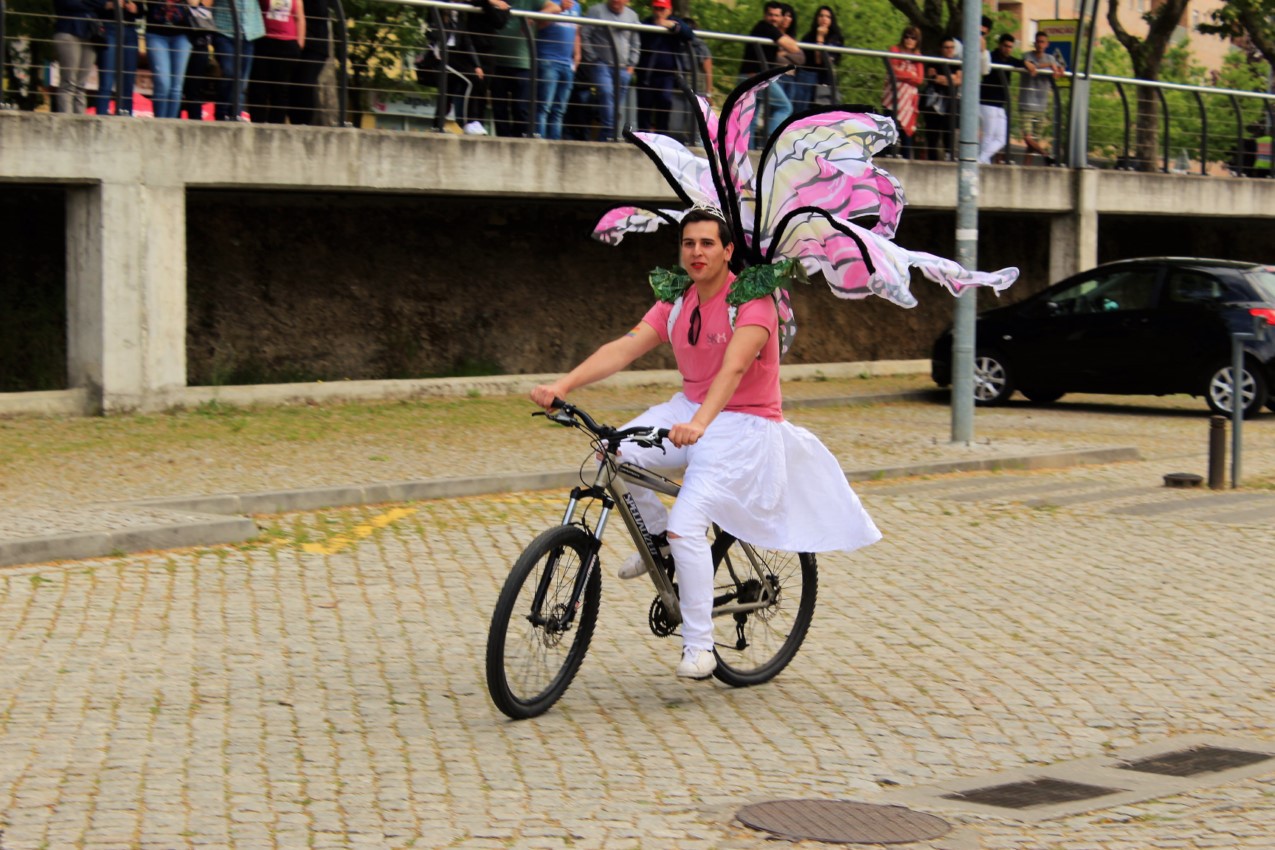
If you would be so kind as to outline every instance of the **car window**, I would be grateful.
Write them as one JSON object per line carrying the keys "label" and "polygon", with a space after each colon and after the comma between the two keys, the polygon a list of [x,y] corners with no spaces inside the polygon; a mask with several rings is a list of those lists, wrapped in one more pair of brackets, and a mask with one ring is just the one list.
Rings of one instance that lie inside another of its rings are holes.
{"label": "car window", "polygon": [[1113,271],[1087,278],[1049,295],[1047,302],[1052,315],[1079,315],[1117,311],[1149,309],[1155,304],[1157,270],[1153,268]]}
{"label": "car window", "polygon": [[1275,303],[1275,267],[1264,267],[1243,273],[1243,278],[1254,286],[1262,300]]}
{"label": "car window", "polygon": [[1189,306],[1195,304],[1220,301],[1229,290],[1221,281],[1210,275],[1193,270],[1175,269],[1170,271],[1167,283],[1167,301],[1170,306]]}

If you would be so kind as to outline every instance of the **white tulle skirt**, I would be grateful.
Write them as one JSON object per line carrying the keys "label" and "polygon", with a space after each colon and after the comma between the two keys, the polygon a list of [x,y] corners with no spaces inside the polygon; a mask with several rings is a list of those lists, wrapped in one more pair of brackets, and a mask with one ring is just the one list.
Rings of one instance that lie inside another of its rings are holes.
{"label": "white tulle skirt", "polygon": [[[857,549],[881,539],[881,535],[848,483],[835,458],[812,433],[787,421],[777,422],[749,414],[722,411],[695,445],[678,449],[666,443],[665,450],[625,445],[621,457],[638,465],[655,469],[685,469],[679,503],[694,507],[735,537],[765,548],[785,551],[816,552]],[[670,401],[653,407],[626,425],[646,425],[665,428],[689,421],[700,407],[678,392]],[[650,491],[631,487],[650,530],[662,531],[668,523],[663,507]]]}

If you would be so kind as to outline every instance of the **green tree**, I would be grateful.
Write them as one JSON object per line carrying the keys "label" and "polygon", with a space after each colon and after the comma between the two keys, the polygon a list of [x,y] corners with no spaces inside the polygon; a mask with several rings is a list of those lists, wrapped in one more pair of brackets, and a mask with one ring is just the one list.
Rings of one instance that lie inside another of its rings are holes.
{"label": "green tree", "polygon": [[[1167,52],[1190,0],[1165,0],[1149,12],[1142,16],[1149,28],[1145,37],[1135,36],[1127,30],[1120,19],[1119,0],[1108,0],[1107,19],[1116,39],[1129,55],[1133,76],[1142,80],[1159,81]],[[1153,170],[1159,134],[1159,103],[1157,94],[1149,87],[1138,86],[1136,97],[1137,104],[1135,128],[1135,164],[1141,170]]]}
{"label": "green tree", "polygon": [[[1194,164],[1206,158],[1209,162],[1233,162],[1241,129],[1261,116],[1261,104],[1254,99],[1239,99],[1239,117],[1229,96],[1203,94],[1202,99],[1206,124],[1200,118],[1200,103],[1192,92],[1165,91],[1165,101],[1170,116],[1168,141],[1171,156],[1185,151]],[[1215,75],[1193,61],[1189,41],[1182,41],[1167,49],[1161,71],[1161,81],[1257,92],[1265,90],[1265,62],[1253,62],[1239,52],[1228,54],[1221,70]],[[1125,155],[1125,116],[1119,92],[1114,84],[1097,81],[1092,88],[1089,107],[1089,146],[1091,157],[1098,162],[1115,163]],[[1113,36],[1099,41],[1094,54],[1094,73],[1108,76],[1131,77],[1132,71],[1129,55]],[[1163,148],[1161,144],[1152,152],[1150,168],[1159,168]],[[1160,121],[1159,97],[1153,93],[1157,126]],[[1124,86],[1125,96],[1132,96],[1131,86]],[[1131,109],[1130,120],[1136,118]]]}
{"label": "green tree", "polygon": [[1211,23],[1201,24],[1198,28],[1201,33],[1226,36],[1237,40],[1246,37],[1253,47],[1271,66],[1275,67],[1275,0],[1227,0],[1222,6],[1211,13]]}
{"label": "green tree", "polygon": [[425,46],[429,10],[404,5],[381,3],[374,0],[344,0],[343,5],[346,15],[348,48],[347,67],[350,78],[350,113],[356,114],[367,110],[367,96],[377,92],[422,90],[416,82],[412,60],[415,53]]}
{"label": "green tree", "polygon": [[[5,69],[0,75],[0,103],[9,100],[20,102],[18,93],[7,88],[13,81],[10,75],[18,72],[16,64],[20,62],[27,67],[23,70],[31,76],[32,92],[42,66],[53,59],[52,36],[54,21],[49,0],[6,0],[4,15],[6,42],[0,54],[0,67]],[[18,39],[26,39],[24,51],[20,52],[14,47]],[[31,109],[36,99],[33,94],[21,108]]]}

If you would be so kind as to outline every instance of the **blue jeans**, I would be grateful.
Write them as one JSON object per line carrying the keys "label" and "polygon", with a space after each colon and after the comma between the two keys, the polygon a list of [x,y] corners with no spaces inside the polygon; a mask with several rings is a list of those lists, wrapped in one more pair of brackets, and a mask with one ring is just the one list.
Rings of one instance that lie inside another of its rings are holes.
{"label": "blue jeans", "polygon": [[631,82],[632,75],[622,68],[620,72],[620,86],[617,94],[614,84],[614,68],[609,65],[589,65],[589,81],[597,88],[598,100],[597,106],[600,125],[598,141],[608,141],[614,139],[621,127],[616,127],[617,104],[622,103]]}
{"label": "blue jeans", "polygon": [[[234,76],[234,37],[215,32],[212,36],[213,46],[222,75],[216,86],[217,95],[216,116],[217,120],[233,120],[239,117],[233,113],[231,101],[235,90],[231,87]],[[238,79],[238,89],[240,109],[246,108],[246,90],[252,64],[253,41],[242,41],[242,65]]]}
{"label": "blue jeans", "polygon": [[[758,113],[766,116],[766,127],[764,138],[753,138],[753,147],[759,149],[763,147],[767,139],[771,137],[782,122],[793,113],[793,105],[787,93],[783,87],[772,83],[762,94],[759,98]],[[763,109],[761,105],[761,101],[768,101],[768,109]],[[740,76],[739,80],[742,82],[748,78]]]}
{"label": "blue jeans", "polygon": [[536,130],[538,136],[545,139],[558,140],[562,138],[563,120],[574,81],[575,72],[569,63],[554,61],[541,61],[538,67],[538,100]]}
{"label": "blue jeans", "polygon": [[815,69],[799,68],[796,72],[795,79],[789,91],[791,98],[794,113],[799,113],[809,109],[814,105],[815,91],[820,82],[820,72]]}
{"label": "blue jeans", "polygon": [[[117,29],[113,20],[105,22],[106,44],[100,51],[98,58],[99,78],[98,91],[93,103],[98,115],[108,115],[115,85],[115,70],[117,43]],[[132,114],[133,96],[135,76],[138,63],[138,34],[134,23],[125,22],[123,26],[123,77],[120,94],[116,104],[118,114]]]}
{"label": "blue jeans", "polygon": [[152,71],[154,112],[155,118],[178,118],[180,113],[184,79],[192,48],[190,40],[184,33],[168,34],[147,32],[147,47]]}

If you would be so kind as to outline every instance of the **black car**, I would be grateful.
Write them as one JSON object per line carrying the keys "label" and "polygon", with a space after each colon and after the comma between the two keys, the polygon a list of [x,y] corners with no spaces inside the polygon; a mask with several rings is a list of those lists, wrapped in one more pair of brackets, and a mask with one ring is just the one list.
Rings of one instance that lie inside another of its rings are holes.
{"label": "black car", "polygon": [[[976,324],[974,395],[978,405],[1004,404],[1017,389],[1032,402],[1049,403],[1069,392],[1161,395],[1183,393],[1204,397],[1215,412],[1229,414],[1232,406],[1231,332],[1257,333],[1255,339],[1245,343],[1245,367],[1240,384],[1246,416],[1258,412],[1264,404],[1275,410],[1270,390],[1275,384],[1275,266],[1219,260],[1187,258],[1145,258],[1106,264],[1068,279],[1014,305],[981,313]],[[931,376],[942,387],[951,383],[952,335],[950,328],[934,342]]]}

